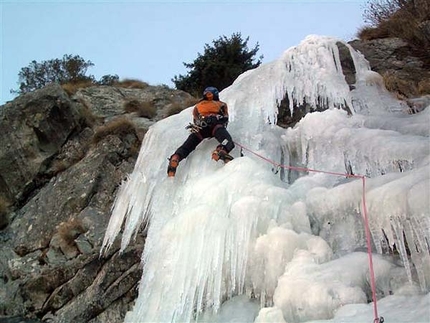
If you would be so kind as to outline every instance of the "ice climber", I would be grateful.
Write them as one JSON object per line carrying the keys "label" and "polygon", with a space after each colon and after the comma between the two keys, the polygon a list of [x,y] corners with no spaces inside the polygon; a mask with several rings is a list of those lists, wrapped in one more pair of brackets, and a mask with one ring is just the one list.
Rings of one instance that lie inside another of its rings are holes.
{"label": "ice climber", "polygon": [[188,156],[198,145],[203,139],[215,137],[220,144],[216,148],[212,153],[212,157],[215,161],[222,160],[225,164],[234,158],[229,153],[234,147],[234,143],[231,136],[226,128],[228,123],[228,108],[226,103],[219,100],[219,91],[214,87],[207,87],[203,93],[203,97],[195,106],[193,110],[193,122],[186,127],[191,133],[186,140],[175,152],[169,159],[169,163],[167,172],[169,177],[175,177],[176,169],[180,161]]}

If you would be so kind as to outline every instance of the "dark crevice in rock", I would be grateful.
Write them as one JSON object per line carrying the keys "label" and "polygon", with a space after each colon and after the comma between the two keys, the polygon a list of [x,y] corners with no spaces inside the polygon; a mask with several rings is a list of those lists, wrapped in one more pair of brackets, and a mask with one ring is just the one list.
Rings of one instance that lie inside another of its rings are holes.
{"label": "dark crevice in rock", "polygon": [[354,88],[354,84],[356,83],[356,71],[353,59],[350,52],[349,48],[344,44],[340,42],[336,42],[337,48],[338,47],[342,71],[345,77],[345,79],[351,90]]}

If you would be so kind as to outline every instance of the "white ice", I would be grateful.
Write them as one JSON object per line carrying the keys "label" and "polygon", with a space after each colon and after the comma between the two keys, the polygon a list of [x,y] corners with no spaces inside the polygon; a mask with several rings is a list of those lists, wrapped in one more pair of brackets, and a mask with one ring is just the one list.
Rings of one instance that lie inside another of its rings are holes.
{"label": "white ice", "polygon": [[[152,126],[145,137],[134,171],[120,187],[105,236],[102,252],[109,247],[120,236],[123,250],[137,234],[147,233],[145,249],[142,257],[143,273],[136,302],[132,311],[127,313],[125,322],[241,322],[245,323],[338,322],[372,322],[382,316],[386,322],[430,322],[430,222],[429,209],[430,145],[429,140],[430,108],[412,116],[405,112],[406,106],[385,90],[363,56],[342,41],[328,37],[310,35],[298,45],[289,49],[277,60],[244,73],[229,87],[221,92],[221,99],[228,104],[231,116],[228,128],[237,145],[232,154],[236,159],[225,165],[212,161],[209,156],[217,143],[214,139],[204,141],[179,167],[175,179],[166,177],[167,159],[189,135],[184,128],[191,120],[191,107]],[[278,105],[287,93],[290,104],[306,102],[314,107],[324,101],[326,111],[307,114],[294,128],[282,129],[276,125]],[[357,70],[355,89],[351,91],[343,76],[336,42],[341,42],[350,48]],[[367,213],[374,254],[367,254],[366,232],[363,218]],[[375,287],[370,278],[371,268],[374,272]],[[351,116],[342,108],[347,106],[353,111]],[[307,173],[290,167],[309,168]],[[350,178],[346,174],[354,174],[363,178]],[[366,208],[362,207],[364,187]],[[378,301],[372,302],[372,289]]]}

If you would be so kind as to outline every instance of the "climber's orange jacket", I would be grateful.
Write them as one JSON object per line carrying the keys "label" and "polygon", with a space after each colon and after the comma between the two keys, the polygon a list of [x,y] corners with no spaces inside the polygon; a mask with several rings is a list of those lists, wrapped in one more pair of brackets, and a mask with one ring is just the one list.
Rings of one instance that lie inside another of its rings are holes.
{"label": "climber's orange jacket", "polygon": [[224,117],[228,117],[228,109],[227,104],[221,101],[211,100],[203,100],[196,104],[194,108],[193,113],[194,120],[197,120],[201,118],[199,117],[206,117],[212,115],[219,115]]}

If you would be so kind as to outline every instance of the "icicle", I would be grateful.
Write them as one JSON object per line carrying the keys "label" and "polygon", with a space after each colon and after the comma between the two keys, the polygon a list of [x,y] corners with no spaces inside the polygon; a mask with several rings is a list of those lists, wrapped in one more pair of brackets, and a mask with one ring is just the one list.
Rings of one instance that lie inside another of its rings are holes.
{"label": "icicle", "polygon": [[417,273],[418,280],[420,287],[423,292],[427,291],[430,287],[430,258],[428,246],[426,244],[424,231],[423,233],[421,228],[425,227],[424,223],[420,223],[416,217],[412,216],[411,218],[406,220],[405,225],[405,237],[408,244],[411,255],[412,262]]}
{"label": "icicle", "polygon": [[413,282],[411,269],[411,265],[408,257],[406,248],[403,234],[404,230],[400,220],[396,217],[393,217],[391,221],[395,239],[396,246],[400,255],[402,261],[404,265],[408,280],[412,285]]}
{"label": "icicle", "polygon": [[[287,71],[285,83],[290,105],[290,110],[292,114],[294,104],[300,106],[305,102],[309,104],[314,108],[321,106],[328,108],[343,107],[351,104],[349,93],[349,87],[345,80],[340,63],[340,59],[338,49],[336,44],[339,40],[324,37],[308,36],[301,44],[300,46],[294,47],[285,52],[283,58],[285,62]],[[298,78],[302,82],[295,82]]]}

